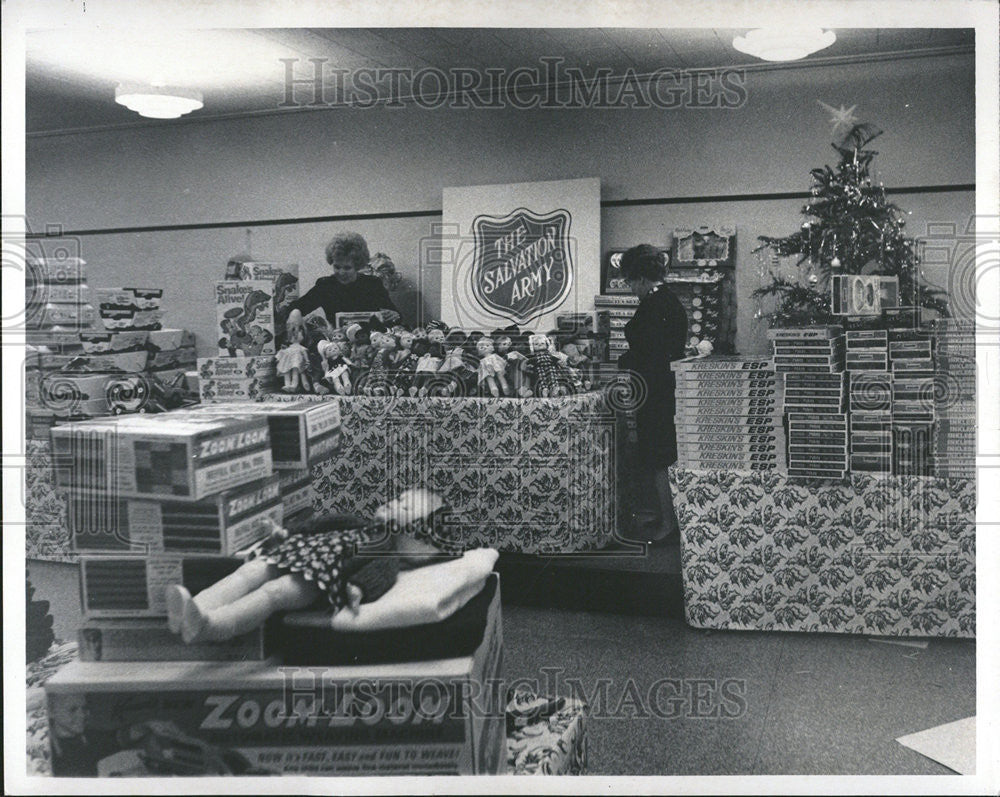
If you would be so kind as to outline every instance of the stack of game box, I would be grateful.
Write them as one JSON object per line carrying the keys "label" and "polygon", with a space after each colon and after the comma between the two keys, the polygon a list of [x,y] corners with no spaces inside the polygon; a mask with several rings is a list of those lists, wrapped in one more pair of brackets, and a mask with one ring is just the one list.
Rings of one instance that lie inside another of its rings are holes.
{"label": "stack of game box", "polygon": [[163,292],[162,288],[108,288],[95,291],[103,326],[110,331],[126,330],[137,331],[160,330],[163,312],[160,306]]}
{"label": "stack of game box", "polygon": [[269,427],[273,466],[278,475],[284,515],[287,523],[293,525],[310,515],[317,497],[312,477],[312,468],[337,452],[340,442],[340,402],[324,402],[304,401],[291,403],[276,401],[249,401],[220,404],[205,404],[187,411],[194,417],[211,416],[265,418]]}
{"label": "stack of game box", "polygon": [[837,325],[800,328],[777,328],[767,331],[772,345],[773,369],[782,376],[784,389],[781,411],[786,432],[788,475],[809,478],[842,478],[848,470],[848,418],[845,405],[847,386],[844,370],[845,341],[842,328]]}
{"label": "stack of game box", "polygon": [[688,358],[670,363],[676,378],[676,410],[675,421],[678,449],[678,464],[682,467],[701,469],[760,470],[784,467],[784,443],[781,421],[781,385],[767,358],[731,355]]}
{"label": "stack of game box", "polygon": [[263,631],[256,631],[227,642],[186,645],[167,627],[165,593],[167,585],[181,583],[194,593],[236,569],[283,518],[279,479],[272,473],[269,428],[265,418],[196,418],[187,412],[133,415],[69,423],[52,428],[52,458],[56,485],[64,490],[72,548],[79,554],[80,590],[84,622],[79,635],[81,660],[90,661],[258,660],[265,656]]}
{"label": "stack of game box", "polygon": [[275,355],[262,355],[258,356],[246,356],[197,358],[198,386],[202,403],[224,402],[253,400],[278,388]]}
{"label": "stack of game box", "polygon": [[882,473],[890,473],[892,465],[892,376],[889,372],[888,343],[887,330],[880,328],[846,329],[846,351],[845,364],[849,381],[850,441],[850,465],[852,471]]}
{"label": "stack of game box", "polygon": [[608,350],[608,355],[611,361],[616,361],[629,348],[624,333],[624,328],[634,314],[639,302],[638,297],[622,294],[602,294],[594,296],[594,304],[598,311],[606,311],[609,319]]}
{"label": "stack of game box", "polygon": [[935,474],[944,477],[971,478],[975,473],[976,443],[976,411],[975,388],[976,373],[975,352],[975,322],[941,318],[934,326],[935,356],[934,390],[935,422],[933,441],[933,464]]}
{"label": "stack of game box", "polygon": [[928,332],[918,328],[900,327],[887,329],[889,366],[892,380],[892,400],[891,404],[893,445],[892,450],[893,472],[898,475],[932,475],[932,437],[935,412],[933,342]]}

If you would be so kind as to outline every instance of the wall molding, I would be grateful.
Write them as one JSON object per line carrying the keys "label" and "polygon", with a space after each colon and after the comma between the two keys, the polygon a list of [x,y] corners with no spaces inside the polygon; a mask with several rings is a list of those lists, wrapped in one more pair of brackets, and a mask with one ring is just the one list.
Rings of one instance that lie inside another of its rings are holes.
{"label": "wall molding", "polygon": [[[43,239],[53,236],[87,236],[234,228],[275,226],[319,223],[437,217],[443,215],[440,209],[350,214],[197,223],[66,230],[59,228],[58,232],[37,233],[26,233],[25,239]],[[736,202],[774,201],[811,199],[812,195],[808,192],[786,192],[643,198],[635,199],[601,200],[601,209],[610,208]],[[885,188],[886,195],[905,195],[968,192],[976,192],[976,183]]]}

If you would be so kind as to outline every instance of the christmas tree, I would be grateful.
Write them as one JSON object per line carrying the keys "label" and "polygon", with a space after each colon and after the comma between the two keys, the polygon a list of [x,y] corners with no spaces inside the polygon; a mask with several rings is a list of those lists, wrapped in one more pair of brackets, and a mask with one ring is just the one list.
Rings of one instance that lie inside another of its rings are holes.
{"label": "christmas tree", "polygon": [[823,324],[837,321],[830,308],[830,277],[835,274],[876,274],[898,277],[901,303],[931,309],[943,316],[949,315],[943,292],[920,283],[918,258],[914,239],[904,236],[905,219],[897,206],[887,201],[884,186],[874,184],[870,174],[872,161],[877,152],[866,147],[883,132],[867,123],[855,124],[840,142],[832,144],[841,157],[836,169],[826,166],[812,170],[812,199],[801,210],[807,218],[799,231],[786,237],[759,236],[761,244],[754,253],[766,250],[778,257],[799,255],[798,268],[807,271],[804,281],[770,273],[771,282],[756,289],[752,295],[759,300],[768,297],[777,300],[773,312],[766,314],[772,326]]}

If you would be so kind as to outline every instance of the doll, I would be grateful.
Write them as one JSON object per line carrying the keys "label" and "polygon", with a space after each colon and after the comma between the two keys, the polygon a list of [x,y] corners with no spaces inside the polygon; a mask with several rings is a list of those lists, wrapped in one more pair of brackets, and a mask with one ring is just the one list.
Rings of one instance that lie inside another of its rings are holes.
{"label": "doll", "polygon": [[436,381],[438,371],[444,358],[434,353],[435,349],[429,338],[415,340],[413,346],[413,352],[418,358],[412,384],[409,390],[410,396],[426,397]]}
{"label": "doll", "polygon": [[408,395],[412,385],[419,357],[413,350],[415,340],[413,334],[404,330],[398,337],[398,348],[393,360],[393,383],[395,395],[399,396]]}
{"label": "doll", "polygon": [[371,332],[372,355],[368,373],[363,379],[360,392],[369,396],[388,396],[394,394],[394,389],[389,370],[394,349],[396,345],[394,337],[386,332],[376,332]]}
{"label": "doll", "polygon": [[486,390],[494,397],[510,395],[510,387],[506,377],[507,360],[495,352],[495,345],[492,339],[484,336],[477,342],[477,353],[480,358],[478,373],[478,379],[481,390]]}
{"label": "doll", "polygon": [[465,347],[468,339],[465,333],[458,329],[454,329],[447,333],[444,343],[446,354],[444,360],[439,369],[439,373],[448,374],[451,382],[445,389],[449,395],[473,395],[478,379],[478,363],[470,362],[470,356]]}
{"label": "doll", "polygon": [[529,339],[529,350],[528,361],[537,382],[537,395],[544,397],[557,397],[567,395],[569,391],[564,367],[552,353],[550,340],[545,334],[532,334]]}
{"label": "doll", "polygon": [[526,341],[522,335],[518,335],[516,339],[512,340],[510,350],[506,356],[511,368],[510,381],[514,395],[523,398],[528,398],[534,396],[534,382],[532,370],[529,366]]}
{"label": "doll", "polygon": [[[277,528],[259,554],[242,565],[235,572],[192,597],[183,585],[169,585],[166,592],[168,626],[188,643],[225,640],[254,630],[276,612],[306,608],[325,595],[333,615],[346,607],[356,611],[360,604],[376,600],[394,584],[400,564],[425,563],[437,554],[457,555],[462,549],[460,542],[446,538],[442,521],[445,507],[439,495],[424,489],[410,489],[377,510],[372,523],[339,530],[336,516],[322,516],[295,534]],[[364,546],[373,551],[376,544],[388,541],[395,556],[382,551],[367,556],[358,550]]]}
{"label": "doll", "polygon": [[325,384],[338,395],[350,395],[352,391],[352,384],[350,376],[351,361],[347,357],[346,341],[336,340],[318,342],[318,351],[324,363],[324,374],[322,378]]}
{"label": "doll", "polygon": [[276,360],[276,369],[279,374],[284,376],[284,385],[282,389],[285,393],[312,392],[312,385],[310,375],[309,351],[304,344],[306,339],[306,331],[301,312],[296,309],[289,314],[286,326],[287,342],[278,353]]}

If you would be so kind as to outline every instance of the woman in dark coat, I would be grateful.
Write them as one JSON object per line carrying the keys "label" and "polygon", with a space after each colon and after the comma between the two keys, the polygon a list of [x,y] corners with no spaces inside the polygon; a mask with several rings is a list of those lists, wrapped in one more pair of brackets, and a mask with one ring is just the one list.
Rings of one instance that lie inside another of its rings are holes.
{"label": "woman in dark coat", "polygon": [[619,360],[619,367],[635,372],[643,382],[645,398],[636,411],[635,469],[641,485],[654,487],[659,499],[660,529],[645,535],[652,540],[663,539],[678,530],[666,468],[678,459],[674,421],[675,409],[675,379],[669,362],[683,358],[687,339],[687,315],[680,302],[666,286],[666,255],[654,246],[643,244],[630,249],[622,255],[621,270],[632,291],[641,300],[635,313],[625,327],[625,335],[630,348]]}

